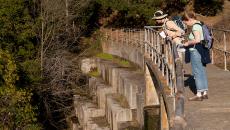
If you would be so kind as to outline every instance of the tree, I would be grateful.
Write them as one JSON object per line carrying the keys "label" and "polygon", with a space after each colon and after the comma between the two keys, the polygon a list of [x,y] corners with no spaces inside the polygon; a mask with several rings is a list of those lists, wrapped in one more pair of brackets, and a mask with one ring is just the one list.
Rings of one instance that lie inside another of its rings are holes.
{"label": "tree", "polygon": [[221,11],[222,11],[224,2],[224,0],[194,0],[194,8],[195,12],[206,16],[214,16]]}
{"label": "tree", "polygon": [[78,64],[80,56],[78,54],[82,51],[84,47],[80,42],[80,38],[88,32],[89,22],[93,13],[87,8],[93,5],[91,0],[41,0],[37,2],[39,3],[40,20],[40,27],[37,28],[37,30],[41,44],[40,48],[40,63],[42,74],[43,81],[41,85],[36,89],[36,93],[38,96],[38,102],[40,102],[40,111],[42,111],[41,117],[44,122],[47,128],[52,129],[66,129],[66,118],[71,114],[73,107],[72,105],[73,89],[77,87],[76,82],[81,75],[81,73]]}
{"label": "tree", "polygon": [[16,65],[11,56],[8,52],[4,52],[3,50],[0,50],[0,77],[1,81],[0,90],[0,129],[7,130],[15,129],[24,130],[29,130],[33,129],[34,130],[38,130],[42,128],[36,123],[36,115],[34,111],[34,107],[30,104],[32,95],[29,91],[21,89],[17,89],[15,86],[15,82],[18,80],[18,76],[16,70]]}
{"label": "tree", "polygon": [[[31,67],[31,63],[33,63],[33,68],[38,67],[37,64],[36,59],[35,61],[37,54],[37,43],[35,29],[34,29],[36,25],[36,20],[32,8],[34,4],[32,0],[0,0],[0,49],[6,50],[13,55],[14,58],[17,66],[17,70],[21,73],[19,76],[20,80],[18,80],[16,84],[24,86],[27,84],[27,86],[30,82],[37,81],[39,78],[35,75],[40,72],[36,70],[38,69],[33,69],[27,68],[24,66]],[[34,71],[28,71],[28,69],[32,70]]]}

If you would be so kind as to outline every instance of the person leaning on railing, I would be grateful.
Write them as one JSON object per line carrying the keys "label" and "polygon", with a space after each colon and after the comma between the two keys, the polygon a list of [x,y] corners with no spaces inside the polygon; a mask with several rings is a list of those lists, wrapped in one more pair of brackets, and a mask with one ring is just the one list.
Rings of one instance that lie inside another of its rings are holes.
{"label": "person leaning on railing", "polygon": [[167,37],[171,39],[172,41],[172,42],[176,44],[176,48],[172,48],[174,49],[174,55],[176,60],[182,58],[180,54],[179,56],[177,52],[185,52],[185,48],[184,50],[182,43],[184,33],[185,34],[184,30],[183,30],[179,27],[176,25],[174,21],[170,20],[167,18],[168,14],[164,14],[163,11],[159,10],[154,13],[154,17],[152,19],[156,20],[157,23],[162,25],[163,30],[160,34],[163,38]]}
{"label": "person leaning on railing", "polygon": [[204,99],[208,99],[208,93],[207,95],[208,89],[208,84],[206,70],[206,64],[210,63],[211,62],[209,54],[209,51],[202,46],[201,41],[202,40],[204,40],[203,32],[202,27],[198,24],[195,23],[201,23],[201,22],[197,20],[194,12],[185,12],[183,16],[182,17],[183,22],[188,26],[190,26],[192,27],[192,31],[190,33],[188,37],[188,41],[184,43],[184,46],[188,48],[190,57],[189,56],[191,62],[192,68],[192,72],[194,76],[197,92],[197,94],[193,97],[189,98],[190,101],[201,101]]}

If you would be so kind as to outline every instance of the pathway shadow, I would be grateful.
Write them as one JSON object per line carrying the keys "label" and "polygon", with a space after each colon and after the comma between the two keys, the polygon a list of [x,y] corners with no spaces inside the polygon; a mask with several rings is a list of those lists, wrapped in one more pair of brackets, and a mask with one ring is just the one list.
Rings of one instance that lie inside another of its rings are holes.
{"label": "pathway shadow", "polygon": [[184,76],[185,78],[188,77],[184,82],[184,86],[187,87],[189,87],[191,91],[195,94],[197,93],[197,91],[195,83],[194,76],[193,76],[189,74],[185,74]]}

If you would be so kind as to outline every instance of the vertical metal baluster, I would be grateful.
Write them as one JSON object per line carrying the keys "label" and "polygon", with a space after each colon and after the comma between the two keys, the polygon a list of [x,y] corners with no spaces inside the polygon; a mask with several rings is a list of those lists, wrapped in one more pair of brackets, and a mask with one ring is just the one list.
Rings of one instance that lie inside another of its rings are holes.
{"label": "vertical metal baluster", "polygon": [[164,66],[165,68],[164,58],[165,54],[164,47],[165,44],[163,42],[163,38],[161,38],[161,48],[162,52],[161,50],[162,54],[161,52],[162,56],[162,67],[161,65],[162,72],[163,77],[164,75]]}
{"label": "vertical metal baluster", "polygon": [[152,58],[151,56],[153,62],[154,58],[154,54],[153,56],[154,53],[153,51],[154,43],[154,32],[152,31],[151,35],[152,37],[151,42],[152,40],[151,47],[151,54]]}
{"label": "vertical metal baluster", "polygon": [[144,46],[145,48],[144,55],[147,51],[147,29],[145,29],[145,37]]}
{"label": "vertical metal baluster", "polygon": [[150,40],[149,29],[147,31],[147,54],[149,57],[149,44]]}
{"label": "vertical metal baluster", "polygon": [[226,40],[226,32],[224,32],[224,67],[225,71],[228,71],[227,66],[227,57],[226,53],[227,49]]}
{"label": "vertical metal baluster", "polygon": [[[211,49],[211,57],[213,58],[211,59],[212,64],[214,64],[214,52],[213,49]],[[213,29],[211,29],[211,34],[213,34]],[[214,48],[214,45],[213,45],[213,48]],[[215,43],[212,43],[215,44]],[[214,41],[213,42],[214,42]]]}
{"label": "vertical metal baluster", "polygon": [[156,38],[155,51],[155,56],[156,54],[155,59],[155,64],[157,64],[157,57],[158,59],[157,55],[158,57],[157,52],[158,54],[157,50],[158,40],[158,35],[156,33]]}

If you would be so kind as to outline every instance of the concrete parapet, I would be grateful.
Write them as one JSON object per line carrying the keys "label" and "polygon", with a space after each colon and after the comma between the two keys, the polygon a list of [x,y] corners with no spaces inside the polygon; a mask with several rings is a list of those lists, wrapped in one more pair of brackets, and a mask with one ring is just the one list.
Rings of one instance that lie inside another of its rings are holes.
{"label": "concrete parapet", "polygon": [[97,91],[97,101],[99,108],[104,109],[105,111],[106,100],[106,96],[107,94],[116,93],[114,89],[110,86],[106,85],[99,85]]}
{"label": "concrete parapet", "polygon": [[107,95],[106,102],[106,117],[109,124],[110,124],[110,128],[113,130],[118,130],[118,123],[124,121],[132,121],[132,111],[124,105],[126,105],[127,104],[122,104],[122,102],[118,100],[122,100],[124,99],[119,99],[123,97],[117,94],[110,94],[112,95]]}
{"label": "concrete parapet", "polygon": [[137,121],[129,121],[125,122],[118,122],[118,130],[141,130],[142,129]]}
{"label": "concrete parapet", "polygon": [[133,62],[133,63],[137,64],[140,68],[144,69],[144,57],[142,53],[140,52],[139,51],[136,47],[123,44],[122,45],[115,43],[103,43],[102,48],[103,46],[103,52],[118,56],[126,59]]}
{"label": "concrete parapet", "polygon": [[74,123],[73,125],[72,123],[72,128],[70,129],[75,130],[83,130],[83,128],[78,124]]}
{"label": "concrete parapet", "polygon": [[138,84],[134,83],[136,82],[132,80],[132,77],[136,75],[131,75],[128,73],[124,74],[126,73],[122,73],[120,76],[120,79],[118,93],[119,93],[123,95],[124,95],[127,100],[130,107],[130,109],[136,109],[137,107],[137,95],[136,95],[138,92]]}
{"label": "concrete parapet", "polygon": [[105,111],[102,109],[98,109],[96,105],[97,104],[95,104],[88,102],[79,102],[77,106],[77,111],[78,111],[77,113],[79,122],[84,129],[85,127],[86,126],[88,121],[89,121],[89,118],[94,117],[98,117],[103,116],[105,115]]}
{"label": "concrete parapet", "polygon": [[[83,128],[83,130],[123,130],[129,128],[135,130],[144,129],[144,113],[146,85],[145,81],[145,76],[142,71],[132,68],[128,68],[122,67],[115,63],[106,60],[102,60],[97,58],[95,63],[96,63],[98,71],[101,77],[93,77],[89,79],[89,86],[90,94],[95,100],[80,102],[82,101],[75,101],[75,107],[76,115],[78,118],[80,126],[82,126],[78,128]],[[113,50],[113,54],[117,53],[121,57],[125,58],[135,63],[140,62],[137,64],[145,64],[141,60],[139,53],[134,52],[130,49],[123,53],[119,53],[119,50],[115,51]],[[107,125],[101,125],[105,123]]]}
{"label": "concrete parapet", "polygon": [[111,75],[112,80],[111,81],[111,86],[117,91],[118,91],[119,79],[119,72],[123,69],[121,68],[112,68]]}
{"label": "concrete parapet", "polygon": [[95,59],[91,58],[85,58],[87,59],[83,59],[81,62],[81,71],[86,74],[86,73],[90,72],[92,68],[96,68],[96,63]]}
{"label": "concrete parapet", "polygon": [[86,127],[85,126],[84,130],[111,130],[107,122],[105,117],[91,117],[88,121]]}
{"label": "concrete parapet", "polygon": [[90,78],[89,79],[89,88],[90,92],[89,90],[90,94],[91,96],[92,94],[93,98],[95,97],[96,99],[97,91],[98,86],[103,85],[106,83],[100,78],[96,77],[92,77]]}
{"label": "concrete parapet", "polygon": [[[108,75],[110,80],[109,81],[111,85],[117,92],[113,92],[115,93],[119,93],[119,94],[124,96],[130,109],[137,109],[138,113],[132,118],[134,118],[140,122],[141,126],[145,125],[144,124],[143,113],[144,102],[145,84],[144,74],[140,72],[138,72],[134,70],[126,69],[128,68],[117,67],[113,65],[111,66],[113,67],[105,67],[112,65],[105,62],[104,61],[100,63],[97,64],[104,64],[99,66],[101,66],[100,72],[101,71],[102,73],[108,71],[109,73]],[[103,97],[100,99],[98,103],[101,109],[102,108],[104,107],[102,106],[104,102],[103,100],[105,96],[103,89],[98,93],[98,96],[100,92]]]}

